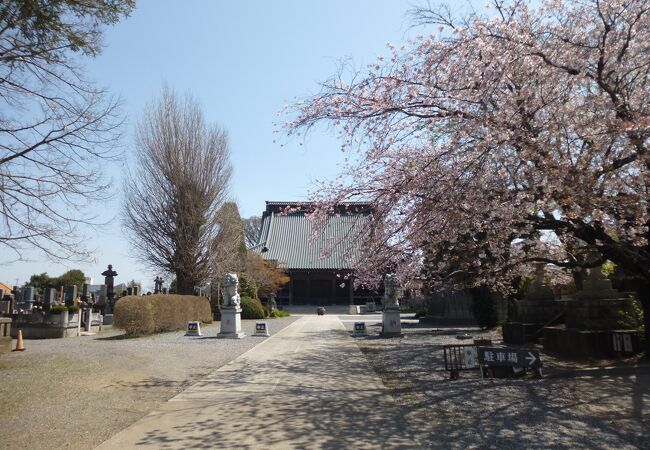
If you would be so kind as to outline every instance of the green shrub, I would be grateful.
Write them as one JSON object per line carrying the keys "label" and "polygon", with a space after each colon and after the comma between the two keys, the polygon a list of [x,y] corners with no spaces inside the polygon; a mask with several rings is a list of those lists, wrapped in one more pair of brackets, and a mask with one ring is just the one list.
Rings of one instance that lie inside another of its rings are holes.
{"label": "green shrub", "polygon": [[266,312],[260,301],[247,297],[241,297],[241,307],[242,311],[241,316],[242,319],[264,319],[266,315]]}
{"label": "green shrub", "polygon": [[73,313],[79,311],[79,306],[77,305],[71,305],[66,307],[68,311]]}
{"label": "green shrub", "polygon": [[269,317],[272,318],[286,317],[290,316],[290,313],[286,311],[277,309],[275,309],[270,313]]}
{"label": "green shrub", "polygon": [[256,283],[247,273],[243,272],[238,274],[239,282],[239,292],[242,298],[250,298],[255,300],[259,300],[258,293],[258,289]]}
{"label": "green shrub", "polygon": [[63,312],[63,311],[67,311],[69,309],[65,306],[63,305],[55,305],[51,307],[49,312],[52,314],[59,314]]}
{"label": "green shrub", "polygon": [[205,297],[182,295],[151,295],[147,296],[128,296],[120,298],[117,302],[114,309],[114,326],[125,330],[128,335],[138,335],[185,329],[188,321],[200,321],[204,323],[212,323],[212,315],[209,300]]}
{"label": "green shrub", "polygon": [[422,309],[416,311],[414,316],[416,319],[423,318],[426,316],[426,310]]}

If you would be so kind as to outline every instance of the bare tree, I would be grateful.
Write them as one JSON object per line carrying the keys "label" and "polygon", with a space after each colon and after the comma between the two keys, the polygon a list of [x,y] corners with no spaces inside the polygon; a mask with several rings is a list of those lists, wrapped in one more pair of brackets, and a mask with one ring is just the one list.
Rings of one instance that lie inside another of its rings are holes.
{"label": "bare tree", "polygon": [[244,234],[246,244],[249,248],[257,244],[261,233],[262,220],[260,216],[253,216],[243,220]]}
{"label": "bare tree", "polygon": [[0,3],[0,254],[21,259],[27,248],[37,248],[47,255],[71,259],[85,259],[88,255],[80,236],[82,226],[98,219],[88,215],[84,208],[93,201],[105,198],[109,186],[102,176],[101,166],[109,159],[117,156],[115,150],[120,134],[122,120],[117,112],[117,102],[104,91],[85,81],[74,54],[94,56],[101,50],[102,25],[114,23],[131,11],[134,0],[100,0],[92,2],[65,0],[53,2],[7,0]]}
{"label": "bare tree", "polygon": [[227,201],[217,213],[217,220],[219,224],[219,231],[216,237],[215,247],[221,250],[214,260],[214,276],[217,282],[228,272],[238,272],[245,271],[246,265],[246,247],[244,241],[244,227],[236,203]]}
{"label": "bare tree", "polygon": [[134,247],[151,266],[176,275],[178,294],[191,294],[194,287],[210,280],[220,253],[217,236],[220,229],[218,212],[227,197],[232,170],[229,160],[229,150],[226,132],[216,125],[208,125],[196,100],[188,96],[181,98],[165,87],[159,100],[148,106],[137,126],[135,147],[138,166],[136,172],[130,175],[125,185],[124,226],[129,232]]}

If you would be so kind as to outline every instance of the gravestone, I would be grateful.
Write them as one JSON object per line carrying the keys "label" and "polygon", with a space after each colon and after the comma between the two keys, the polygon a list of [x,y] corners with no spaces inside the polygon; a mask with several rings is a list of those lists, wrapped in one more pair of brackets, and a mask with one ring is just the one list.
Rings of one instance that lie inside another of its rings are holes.
{"label": "gravestone", "polygon": [[31,286],[27,286],[22,289],[22,296],[21,301],[18,307],[18,309],[26,310],[27,311],[31,310],[34,304],[35,300],[35,288]]}
{"label": "gravestone", "polygon": [[7,315],[12,313],[11,308],[11,306],[12,302],[4,297],[0,300],[0,316],[7,314]]}
{"label": "gravestone", "polygon": [[384,283],[385,293],[382,301],[384,308],[382,315],[382,330],[380,334],[383,337],[401,337],[401,322],[399,302],[398,300],[399,288],[396,277],[392,274],[387,274]]}
{"label": "gravestone", "polygon": [[132,287],[127,287],[127,290],[126,291],[128,296],[135,295],[133,294],[133,290],[134,288]]}
{"label": "gravestone", "polygon": [[133,289],[132,295],[137,296],[139,296],[141,292],[140,290],[140,286],[135,285],[132,289]]}
{"label": "gravestone", "polygon": [[584,358],[619,356],[621,352],[617,349],[617,339],[615,335],[627,336],[633,350],[624,353],[636,353],[641,351],[640,337],[637,331],[639,324],[639,319],[635,313],[635,300],[620,293],[612,288],[611,281],[603,275],[600,266],[589,270],[587,277],[583,281],[582,289],[577,292],[575,300],[566,302],[565,324],[544,328],[544,350],[567,357]]}
{"label": "gravestone", "polygon": [[112,265],[109,264],[106,271],[102,272],[102,276],[104,276],[105,280],[107,300],[106,299],[107,305],[104,310],[105,316],[109,314],[111,315],[110,320],[112,320],[112,314],[115,301],[114,282],[114,277],[119,274],[115,271],[114,272]]}
{"label": "gravestone", "polygon": [[52,306],[56,305],[56,301],[57,293],[56,289],[51,287],[47,287],[44,291],[43,304],[46,311],[50,310]]}
{"label": "gravestone", "polygon": [[82,295],[81,299],[86,302],[90,302],[91,300],[90,284],[86,283],[85,282],[82,286]]}
{"label": "gravestone", "polygon": [[77,286],[75,285],[68,285],[70,286],[65,286],[64,291],[64,301],[66,306],[71,306],[75,304],[75,301],[77,297]]}
{"label": "gravestone", "polygon": [[241,317],[240,296],[238,292],[239,283],[237,274],[231,273],[224,276],[221,289],[223,301],[223,305],[221,309],[221,324],[220,333],[216,336],[219,338],[226,338],[239,339],[245,336],[241,329]]}
{"label": "gravestone", "polygon": [[546,284],[544,278],[545,271],[544,270],[545,264],[537,264],[535,276],[535,280],[528,289],[523,300],[519,301],[517,307],[518,311],[515,319],[505,324],[502,328],[504,342],[519,345],[527,343],[535,342],[542,337],[544,327],[551,325],[553,320],[561,315],[563,307],[562,302],[555,301],[555,295],[551,287]]}
{"label": "gravestone", "polygon": [[4,314],[11,314],[11,302],[8,295],[6,299],[5,297],[6,293],[5,293],[4,289],[0,289],[0,316]]}
{"label": "gravestone", "polygon": [[155,287],[154,290],[154,294],[159,294],[162,292],[162,288],[163,280],[160,276],[157,276],[154,280]]}
{"label": "gravestone", "polygon": [[163,287],[162,290],[162,294],[166,295],[167,293],[168,295],[168,289],[165,287]]}
{"label": "gravestone", "polygon": [[98,305],[101,307],[105,307],[107,304],[107,286],[105,285],[101,285],[100,287],[98,301]]}

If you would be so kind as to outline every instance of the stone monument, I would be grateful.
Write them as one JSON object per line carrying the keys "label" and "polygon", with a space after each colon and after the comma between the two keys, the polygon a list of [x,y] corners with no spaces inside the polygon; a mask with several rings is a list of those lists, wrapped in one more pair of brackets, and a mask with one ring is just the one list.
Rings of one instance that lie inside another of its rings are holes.
{"label": "stone monument", "polygon": [[44,291],[43,304],[45,310],[48,311],[56,304],[56,301],[57,293],[56,289],[51,287],[47,287]]}
{"label": "stone monument", "polygon": [[18,308],[26,311],[30,311],[33,308],[35,300],[35,291],[34,287],[30,286],[26,286],[22,291],[22,300]]}
{"label": "stone monument", "polygon": [[108,269],[100,274],[105,277],[106,290],[107,302],[106,315],[110,314],[112,320],[112,314],[115,300],[114,283],[114,277],[119,274],[113,270],[112,265],[108,264]]}
{"label": "stone monument", "polygon": [[506,343],[519,345],[534,342],[541,338],[544,326],[550,326],[560,320],[563,309],[563,302],[556,300],[552,288],[546,284],[544,277],[545,273],[545,264],[541,263],[536,265],[535,280],[528,289],[523,300],[519,301],[517,305],[517,313],[515,318],[503,325],[503,338]]}
{"label": "stone monument", "polygon": [[107,270],[100,274],[105,277],[105,281],[104,285],[105,287],[106,305],[103,310],[103,325],[111,325],[113,321],[113,310],[115,302],[114,281],[114,277],[119,274],[115,271],[114,272],[112,265],[109,264]]}
{"label": "stone monument", "polygon": [[[576,358],[586,358],[620,356],[624,353],[630,354],[641,351],[640,338],[638,331],[639,319],[635,313],[635,300],[622,294],[612,287],[611,281],[603,275],[600,267],[591,268],[583,283],[582,289],[577,292],[575,300],[566,302],[565,325],[548,327],[544,327],[544,349],[553,353]],[[623,337],[630,343],[628,350],[622,351],[616,348],[615,341]]]}
{"label": "stone monument", "polygon": [[77,286],[75,285],[69,285],[64,287],[64,300],[65,306],[73,306],[77,297]]}
{"label": "stone monument", "polygon": [[160,276],[157,276],[154,280],[155,286],[154,290],[154,294],[159,294],[162,292],[162,288],[163,280]]}
{"label": "stone monument", "polygon": [[399,289],[399,285],[394,274],[387,274],[384,283],[385,292],[382,301],[383,305],[382,322],[383,325],[381,335],[383,337],[398,337],[402,336],[401,331],[401,327],[400,308],[398,300]]}
{"label": "stone monument", "polygon": [[85,303],[90,303],[92,298],[90,289],[91,285],[88,283],[84,283],[82,286],[82,295],[81,297],[82,301],[87,302]]}
{"label": "stone monument", "polygon": [[230,273],[225,275],[222,284],[221,290],[223,301],[223,305],[221,309],[221,328],[220,333],[216,336],[219,338],[229,338],[238,339],[246,336],[241,330],[241,317],[240,296],[238,292],[239,283],[237,274]]}

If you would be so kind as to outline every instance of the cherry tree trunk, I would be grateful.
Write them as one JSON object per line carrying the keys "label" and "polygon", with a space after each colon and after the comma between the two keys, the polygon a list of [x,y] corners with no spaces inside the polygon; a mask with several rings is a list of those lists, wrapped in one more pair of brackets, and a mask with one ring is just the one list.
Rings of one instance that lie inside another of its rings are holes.
{"label": "cherry tree trunk", "polygon": [[642,289],[638,291],[640,301],[643,309],[644,317],[645,334],[644,337],[644,359],[650,360],[650,283],[645,283]]}

